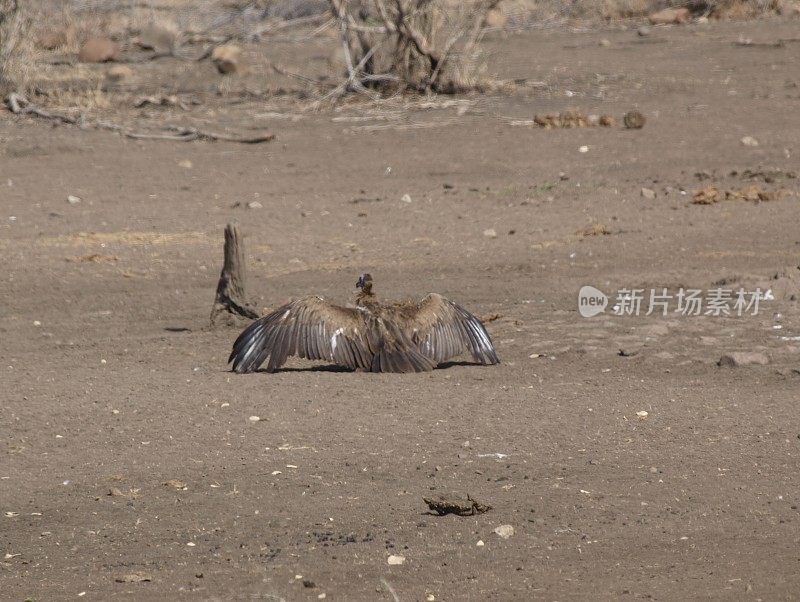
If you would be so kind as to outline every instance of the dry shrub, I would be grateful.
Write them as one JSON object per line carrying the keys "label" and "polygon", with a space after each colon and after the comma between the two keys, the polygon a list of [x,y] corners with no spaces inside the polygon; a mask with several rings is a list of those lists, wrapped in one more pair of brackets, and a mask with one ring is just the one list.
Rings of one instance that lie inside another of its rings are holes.
{"label": "dry shrub", "polygon": [[340,25],[351,87],[366,87],[383,91],[408,90],[451,93],[480,87],[481,63],[477,47],[485,29],[487,14],[498,7],[500,0],[477,0],[467,1],[445,0],[330,0],[332,9]]}

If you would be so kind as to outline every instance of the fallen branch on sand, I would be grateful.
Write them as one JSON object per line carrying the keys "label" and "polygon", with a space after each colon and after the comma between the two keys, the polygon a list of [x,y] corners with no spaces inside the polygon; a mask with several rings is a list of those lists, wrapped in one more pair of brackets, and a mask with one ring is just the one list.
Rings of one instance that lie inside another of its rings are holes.
{"label": "fallen branch on sand", "polygon": [[206,131],[191,127],[177,126],[166,126],[159,132],[143,132],[129,130],[120,125],[104,121],[86,122],[84,115],[75,117],[62,113],[47,111],[32,104],[24,97],[16,93],[11,93],[6,100],[6,104],[11,112],[18,115],[28,115],[47,120],[72,125],[77,125],[83,128],[90,127],[107,130],[116,131],[129,138],[177,141],[185,142],[198,140],[215,141],[223,141],[247,144],[253,144],[269,142],[275,139],[275,134],[267,133],[249,136],[242,136]]}

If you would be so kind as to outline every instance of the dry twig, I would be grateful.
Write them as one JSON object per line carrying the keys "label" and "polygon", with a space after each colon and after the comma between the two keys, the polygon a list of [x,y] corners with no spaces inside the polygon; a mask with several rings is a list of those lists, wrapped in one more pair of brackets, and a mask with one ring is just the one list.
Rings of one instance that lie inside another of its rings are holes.
{"label": "dry twig", "polygon": [[275,139],[275,133],[266,133],[249,136],[243,136],[212,132],[191,127],[177,126],[165,126],[162,130],[170,133],[130,131],[122,126],[107,121],[97,120],[92,123],[87,123],[83,114],[78,117],[74,117],[61,113],[46,111],[30,103],[21,95],[13,93],[6,98],[6,103],[13,114],[24,115],[29,115],[48,120],[71,125],[116,131],[129,138],[179,141],[184,142],[197,140],[216,141],[223,141],[250,144],[269,142]]}

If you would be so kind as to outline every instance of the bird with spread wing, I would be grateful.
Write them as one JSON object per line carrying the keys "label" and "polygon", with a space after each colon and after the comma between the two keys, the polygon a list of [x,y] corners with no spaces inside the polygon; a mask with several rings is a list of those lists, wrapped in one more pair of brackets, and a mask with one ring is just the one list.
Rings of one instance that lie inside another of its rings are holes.
{"label": "bird with spread wing", "polygon": [[357,283],[359,290],[355,307],[343,307],[332,304],[317,296],[308,296],[286,304],[250,324],[238,337],[229,358],[233,371],[240,373],[256,372],[267,359],[266,372],[273,372],[284,364],[289,356],[329,361],[341,366],[360,371],[404,373],[430,371],[439,364],[468,351],[478,364],[496,364],[500,361],[482,322],[463,307],[435,293],[429,294],[418,302],[380,302],[372,291],[373,281],[370,274],[362,274]]}

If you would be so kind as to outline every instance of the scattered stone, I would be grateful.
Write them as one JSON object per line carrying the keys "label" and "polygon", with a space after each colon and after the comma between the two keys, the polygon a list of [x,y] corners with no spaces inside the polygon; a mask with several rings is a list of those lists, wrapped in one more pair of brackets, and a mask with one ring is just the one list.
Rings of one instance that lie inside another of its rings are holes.
{"label": "scattered stone", "polygon": [[478,542],[476,544],[477,547],[483,547],[485,546],[485,542],[484,544],[483,540],[478,540]]}
{"label": "scattered stone", "polygon": [[511,525],[502,525],[496,528],[492,531],[503,539],[507,539],[514,535],[514,527]]}
{"label": "scattered stone", "polygon": [[707,205],[717,203],[720,198],[719,190],[714,186],[707,186],[698,190],[693,193],[692,200],[693,204]]}
{"label": "scattered stone", "polygon": [[71,205],[76,205],[81,203],[82,199],[81,198],[74,195],[68,195],[67,200],[67,202]]}
{"label": "scattered stone", "polygon": [[492,506],[478,502],[467,495],[465,499],[456,495],[447,494],[445,495],[440,495],[434,498],[423,497],[424,502],[427,504],[430,510],[440,516],[451,514],[455,514],[459,516],[470,516],[487,512],[492,509]]}
{"label": "scattered stone", "polygon": [[690,11],[686,8],[668,8],[651,14],[648,18],[652,25],[684,24],[690,20]]}
{"label": "scattered stone", "polygon": [[717,363],[721,367],[740,367],[754,365],[766,365],[770,362],[768,356],[763,353],[757,352],[734,352],[723,355]]}
{"label": "scattered stone", "polygon": [[241,50],[238,46],[229,44],[216,47],[212,52],[211,59],[220,74],[229,74],[236,73],[239,69],[239,59],[241,55]]}
{"label": "scattered stone", "polygon": [[254,423],[257,422],[258,422],[262,419],[258,416],[254,415],[248,418],[249,421]]}
{"label": "scattered stone", "polygon": [[138,47],[144,50],[149,50],[159,54],[172,54],[177,44],[177,31],[163,26],[153,24],[144,28],[136,38],[134,42]]}
{"label": "scattered stone", "polygon": [[643,187],[641,190],[641,196],[646,199],[651,200],[655,199],[656,197],[656,192],[652,189],[648,189],[650,188]]}
{"label": "scattered stone", "polygon": [[405,563],[406,559],[404,556],[398,555],[390,555],[387,560],[388,565],[401,565]]}
{"label": "scattered stone", "polygon": [[118,82],[129,79],[134,75],[133,70],[126,65],[115,65],[110,67],[106,73],[107,80],[114,82]]}
{"label": "scattered stone", "polygon": [[640,346],[631,346],[620,348],[618,352],[619,356],[624,357],[631,357],[635,356],[639,353],[643,346],[639,345]]}
{"label": "scattered stone", "polygon": [[413,202],[411,197],[409,194],[405,194],[401,197],[401,201],[405,203],[409,204]]}
{"label": "scattered stone", "polygon": [[118,58],[119,52],[119,45],[110,39],[103,37],[97,37],[86,40],[80,49],[78,57],[79,61],[85,63],[98,63],[114,61]]}
{"label": "scattered stone", "polygon": [[650,414],[646,411],[637,411],[636,414],[640,419],[646,419],[648,416]]}
{"label": "scattered stone", "polygon": [[756,147],[760,146],[758,140],[751,136],[743,136],[740,141],[744,146],[752,147]]}
{"label": "scattered stone", "polygon": [[623,123],[627,129],[640,129],[644,127],[646,120],[644,116],[640,111],[633,110],[626,113],[623,118]]}
{"label": "scattered stone", "polygon": [[589,147],[585,145],[582,146],[578,148],[580,149],[578,149],[580,153],[586,153],[589,151]]}
{"label": "scattered stone", "polygon": [[491,228],[490,228],[483,231],[483,235],[486,237],[491,238],[497,238],[497,233],[495,229]]}
{"label": "scattered stone", "polygon": [[649,26],[643,25],[638,28],[637,31],[638,36],[642,37],[646,37],[650,35],[651,33],[651,29]]}
{"label": "scattered stone", "polygon": [[250,209],[261,209],[264,207],[263,206],[260,202],[256,201],[252,201],[247,203],[247,207]]}
{"label": "scattered stone", "polygon": [[37,45],[40,49],[51,51],[61,48],[67,44],[67,36],[65,31],[56,29],[47,29],[40,33],[37,40]]}
{"label": "scattered stone", "polygon": [[612,45],[610,41],[610,40],[604,38],[600,40],[599,45],[602,47],[609,47]]}

